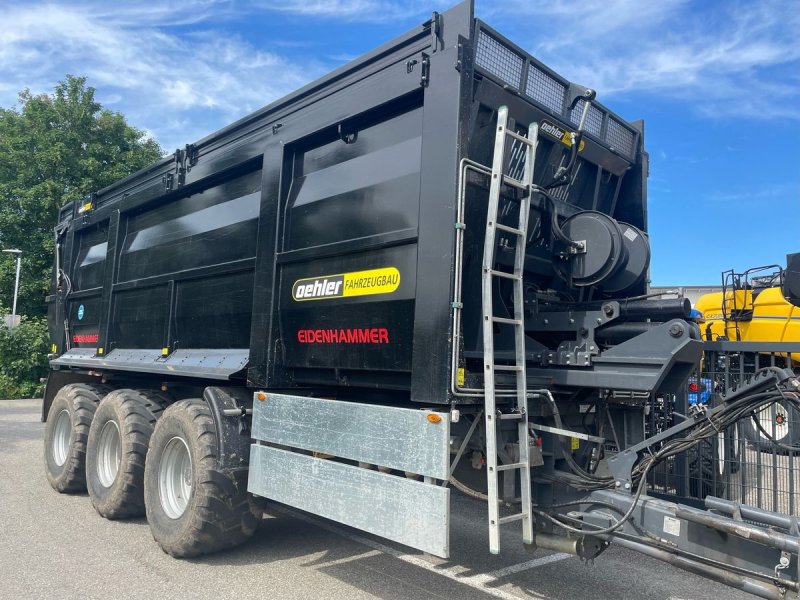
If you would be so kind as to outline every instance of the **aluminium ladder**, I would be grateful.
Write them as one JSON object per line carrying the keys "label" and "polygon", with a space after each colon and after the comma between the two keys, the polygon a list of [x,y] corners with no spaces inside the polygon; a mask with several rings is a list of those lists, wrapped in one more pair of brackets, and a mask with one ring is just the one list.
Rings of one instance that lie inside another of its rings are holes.
{"label": "aluminium ladder", "polygon": [[[522,521],[524,544],[533,544],[533,519],[531,501],[531,479],[529,463],[529,436],[527,416],[527,393],[525,355],[523,276],[528,219],[533,189],[533,176],[535,155],[538,138],[538,123],[531,123],[527,138],[508,129],[508,108],[503,106],[498,109],[497,127],[491,172],[482,271],[482,310],[484,357],[486,450],[490,553],[499,554],[500,525],[518,520]],[[500,517],[498,483],[499,471],[519,471],[521,488],[521,512]],[[498,465],[497,442],[497,420],[514,419],[518,421],[518,462]],[[498,223],[501,189],[503,185],[514,187],[523,191],[519,212],[518,227],[513,227]],[[513,290],[514,318],[496,317],[493,307],[493,282],[497,277],[512,280]],[[494,340],[494,327],[496,325],[514,327],[515,351],[513,365],[495,363]],[[513,397],[511,412],[501,414],[496,407],[497,389],[496,372],[513,372],[516,382],[516,393]],[[495,255],[498,231],[516,237],[513,273],[495,269]],[[517,141],[525,151],[523,180],[506,175],[504,170],[507,136]]]}

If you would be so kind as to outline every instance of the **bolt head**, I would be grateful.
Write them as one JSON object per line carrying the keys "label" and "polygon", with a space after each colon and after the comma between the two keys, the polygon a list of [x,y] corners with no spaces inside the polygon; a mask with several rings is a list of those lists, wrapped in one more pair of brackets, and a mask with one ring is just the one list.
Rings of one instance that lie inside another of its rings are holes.
{"label": "bolt head", "polygon": [[674,337],[680,337],[683,333],[683,328],[680,324],[676,323],[675,323],[670,326],[669,330],[668,330],[670,335]]}

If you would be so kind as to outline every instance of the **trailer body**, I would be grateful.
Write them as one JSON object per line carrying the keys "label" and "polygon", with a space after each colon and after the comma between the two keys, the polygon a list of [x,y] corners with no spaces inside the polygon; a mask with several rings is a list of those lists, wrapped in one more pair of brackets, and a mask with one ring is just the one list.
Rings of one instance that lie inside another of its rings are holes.
{"label": "trailer body", "polygon": [[[425,25],[281,100],[193,144],[145,170],[94,194],[85,204],[64,206],[59,225],[60,268],[69,279],[68,292],[50,297],[54,366],[114,369],[174,377],[228,379],[266,389],[314,387],[395,391],[398,401],[450,404],[453,373],[453,282],[456,271],[464,271],[465,306],[460,367],[468,381],[481,374],[476,362],[481,352],[478,256],[484,242],[478,224],[485,219],[485,204],[474,189],[468,190],[463,266],[455,261],[458,166],[462,158],[485,164],[490,159],[495,111],[506,103],[520,128],[535,121],[543,123],[535,180],[542,183],[552,176],[568,148],[565,135],[577,122],[580,107],[569,109],[571,84],[465,11],[451,13],[447,32]],[[646,233],[646,155],[642,149],[642,123],[629,123],[598,104],[592,104],[574,183],[565,189],[557,209],[562,220],[584,210],[603,213]],[[567,294],[574,291],[554,270],[552,249],[538,241],[529,245],[526,280],[530,285]],[[644,269],[625,290],[604,293],[605,299],[644,294]],[[541,206],[531,216],[546,226]],[[510,346],[509,339],[499,339],[499,351]],[[543,342],[555,350],[559,342]]]}

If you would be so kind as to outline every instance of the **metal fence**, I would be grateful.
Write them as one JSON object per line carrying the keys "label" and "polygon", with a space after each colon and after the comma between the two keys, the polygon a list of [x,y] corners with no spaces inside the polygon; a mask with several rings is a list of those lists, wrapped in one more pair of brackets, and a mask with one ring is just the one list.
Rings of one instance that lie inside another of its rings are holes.
{"label": "metal fence", "polygon": [[[753,418],[744,419],[694,448],[657,466],[650,475],[650,493],[692,504],[702,504],[704,498],[710,495],[776,512],[794,515],[800,514],[800,414],[791,406],[778,403],[765,407]],[[722,401],[727,390],[733,390],[760,369],[769,366],[790,367],[792,353],[800,353],[800,343],[722,342],[706,342],[701,369],[690,378],[687,387],[678,394],[657,396],[652,399],[646,425],[651,436],[705,406],[712,407]]]}

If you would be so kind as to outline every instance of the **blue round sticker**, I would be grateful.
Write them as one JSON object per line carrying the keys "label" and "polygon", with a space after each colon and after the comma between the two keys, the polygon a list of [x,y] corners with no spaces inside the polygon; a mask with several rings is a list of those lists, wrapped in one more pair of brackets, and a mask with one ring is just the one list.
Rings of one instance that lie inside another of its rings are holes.
{"label": "blue round sticker", "polygon": [[82,320],[84,316],[85,308],[83,304],[82,304],[78,307],[78,311],[77,314],[78,320]]}

